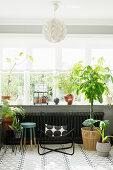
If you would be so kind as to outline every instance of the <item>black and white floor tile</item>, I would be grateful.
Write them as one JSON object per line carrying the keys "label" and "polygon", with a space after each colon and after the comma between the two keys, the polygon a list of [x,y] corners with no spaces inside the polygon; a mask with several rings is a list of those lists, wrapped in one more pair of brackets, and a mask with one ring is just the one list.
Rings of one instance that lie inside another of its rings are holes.
{"label": "black and white floor tile", "polygon": [[[30,146],[28,145],[25,150],[23,154],[23,152],[19,152],[19,150],[18,148],[16,152],[12,152],[12,148],[9,146],[1,149],[0,154],[0,170],[113,170],[113,146],[109,156],[110,157],[104,157],[97,156],[96,152],[94,151],[86,151],[83,149],[83,145],[77,144],[75,144],[75,154],[72,156],[67,155],[55,152],[52,152],[48,154],[41,156],[38,155],[37,148],[34,147],[32,152],[30,149]],[[49,147],[56,147],[56,145],[53,145]],[[44,151],[43,149],[42,152]]]}

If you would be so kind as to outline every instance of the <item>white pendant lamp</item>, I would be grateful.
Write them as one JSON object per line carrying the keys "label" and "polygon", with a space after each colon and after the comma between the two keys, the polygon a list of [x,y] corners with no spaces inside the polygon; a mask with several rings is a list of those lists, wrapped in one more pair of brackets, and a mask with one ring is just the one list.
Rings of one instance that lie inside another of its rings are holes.
{"label": "white pendant lamp", "polygon": [[[43,27],[43,33],[45,37],[45,39],[46,39],[50,42],[55,42],[53,43],[59,42],[65,38],[67,30],[66,27],[62,21],[54,17],[55,18],[50,19]],[[58,1],[54,1],[53,3],[54,9],[54,16],[56,11],[59,7],[59,5]]]}

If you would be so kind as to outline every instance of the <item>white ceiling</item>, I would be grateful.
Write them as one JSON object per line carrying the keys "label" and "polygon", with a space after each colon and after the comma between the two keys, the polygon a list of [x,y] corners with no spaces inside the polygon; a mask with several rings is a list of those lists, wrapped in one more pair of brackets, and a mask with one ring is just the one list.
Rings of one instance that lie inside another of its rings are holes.
{"label": "white ceiling", "polygon": [[[105,25],[106,24],[111,25],[109,24],[113,25],[113,0],[57,0],[61,2],[60,7],[56,13],[56,17],[59,17],[63,19],[68,24],[97,24],[95,25],[101,24]],[[5,24],[30,24],[31,22],[31,25],[35,23],[35,24],[39,24],[45,22],[45,20],[49,19],[49,18],[53,17],[53,7],[51,1],[52,0],[0,0],[0,25]]]}

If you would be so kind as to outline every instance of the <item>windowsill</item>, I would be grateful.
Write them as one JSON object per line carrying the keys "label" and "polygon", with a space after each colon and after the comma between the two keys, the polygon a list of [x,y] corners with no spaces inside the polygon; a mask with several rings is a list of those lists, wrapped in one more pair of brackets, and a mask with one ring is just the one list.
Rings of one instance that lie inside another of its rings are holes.
{"label": "windowsill", "polygon": [[[19,105],[16,103],[12,103],[8,105],[13,106],[35,106],[33,107],[41,106],[45,106],[43,107],[48,106],[57,106],[55,107],[62,106],[69,106],[67,107],[76,106],[90,106],[90,103],[85,103],[75,102],[71,105],[67,105],[67,103],[65,102],[59,102],[57,105],[53,102],[49,102],[47,106],[47,104],[35,104],[35,105],[31,103],[32,104],[25,104]],[[100,104],[102,103],[94,103],[94,107],[95,105],[100,106],[112,106],[113,104],[113,103],[110,105],[109,105],[105,103]],[[3,104],[0,104],[1,107]]]}

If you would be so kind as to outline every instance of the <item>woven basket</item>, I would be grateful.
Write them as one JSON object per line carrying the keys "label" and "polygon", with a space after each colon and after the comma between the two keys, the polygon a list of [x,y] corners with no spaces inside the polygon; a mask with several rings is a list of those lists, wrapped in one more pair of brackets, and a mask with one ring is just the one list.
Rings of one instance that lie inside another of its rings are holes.
{"label": "woven basket", "polygon": [[91,131],[90,132],[90,127],[85,127],[81,128],[83,142],[84,148],[85,150],[94,151],[96,150],[96,145],[97,141],[100,141],[101,136],[99,132],[97,130]]}

